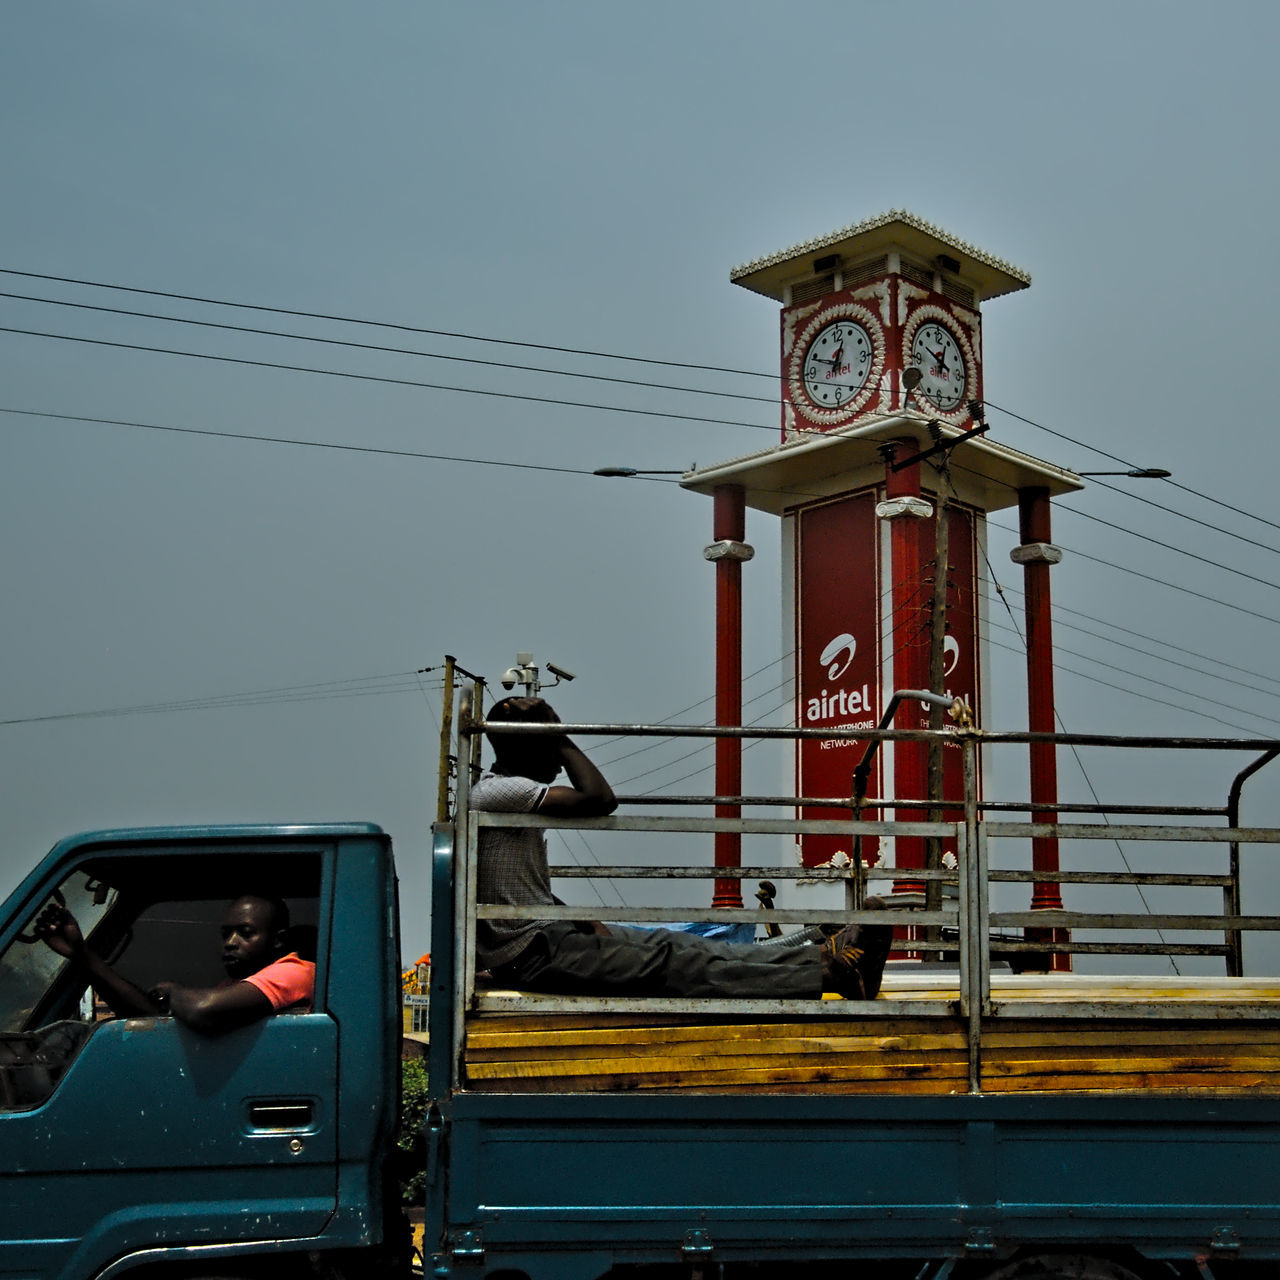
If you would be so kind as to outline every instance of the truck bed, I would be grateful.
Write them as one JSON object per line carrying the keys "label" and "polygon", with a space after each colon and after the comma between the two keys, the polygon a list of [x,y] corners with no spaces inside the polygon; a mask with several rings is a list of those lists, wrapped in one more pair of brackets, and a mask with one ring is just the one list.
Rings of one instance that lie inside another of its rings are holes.
{"label": "truck bed", "polygon": [[[599,1001],[541,998],[516,991],[488,990],[481,1010],[466,1019],[465,1088],[477,1092],[542,1093],[623,1092],[736,1092],[918,1095],[968,1093],[970,1025],[960,1016],[955,974],[889,973],[880,1000],[843,1015],[839,998],[797,1005],[775,1018],[729,1014],[645,1013],[629,1000],[625,1012],[602,1009]],[[979,1086],[982,1093],[1121,1093],[1133,1091],[1229,1096],[1238,1093],[1280,1095],[1280,979],[1105,977],[1063,974],[1028,976],[994,974],[991,1017],[983,1020]]]}

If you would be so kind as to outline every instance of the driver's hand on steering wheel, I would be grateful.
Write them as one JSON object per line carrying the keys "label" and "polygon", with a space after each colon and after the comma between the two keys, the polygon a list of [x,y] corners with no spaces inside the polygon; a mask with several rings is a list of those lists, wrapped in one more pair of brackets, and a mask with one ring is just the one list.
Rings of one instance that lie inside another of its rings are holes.
{"label": "driver's hand on steering wheel", "polygon": [[85,952],[85,941],[77,921],[71,912],[58,902],[50,902],[40,913],[36,920],[34,928],[35,935],[57,953],[67,958],[73,958]]}

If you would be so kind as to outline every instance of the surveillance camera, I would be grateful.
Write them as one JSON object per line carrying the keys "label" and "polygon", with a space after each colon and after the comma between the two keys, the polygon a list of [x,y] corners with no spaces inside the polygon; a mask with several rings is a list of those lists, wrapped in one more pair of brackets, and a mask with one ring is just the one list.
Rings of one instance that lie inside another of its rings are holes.
{"label": "surveillance camera", "polygon": [[546,664],[547,669],[553,674],[563,680],[567,681],[571,681],[575,679],[574,674],[552,662],[548,661]]}
{"label": "surveillance camera", "polygon": [[518,668],[509,668],[503,674],[501,678],[501,683],[504,689],[509,690],[513,689],[520,680],[523,673]]}

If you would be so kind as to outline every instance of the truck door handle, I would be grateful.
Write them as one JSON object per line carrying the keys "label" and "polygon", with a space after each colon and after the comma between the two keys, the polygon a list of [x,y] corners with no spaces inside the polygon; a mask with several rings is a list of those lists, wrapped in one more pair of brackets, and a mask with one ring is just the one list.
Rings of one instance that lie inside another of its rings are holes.
{"label": "truck door handle", "polygon": [[251,1126],[256,1129],[273,1131],[303,1129],[310,1127],[313,1116],[313,1102],[305,1099],[284,1099],[250,1103],[249,1118]]}

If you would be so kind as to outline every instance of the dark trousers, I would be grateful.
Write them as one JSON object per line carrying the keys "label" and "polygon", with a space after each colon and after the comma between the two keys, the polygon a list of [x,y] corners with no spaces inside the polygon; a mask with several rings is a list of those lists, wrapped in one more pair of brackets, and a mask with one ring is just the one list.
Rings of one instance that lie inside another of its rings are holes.
{"label": "dark trousers", "polygon": [[783,947],[728,943],[668,930],[647,931],[612,927],[605,937],[586,927],[560,922],[542,927],[516,959],[493,970],[494,978],[520,988],[559,994],[744,998],[820,998],[823,987],[819,946],[808,944]]}

